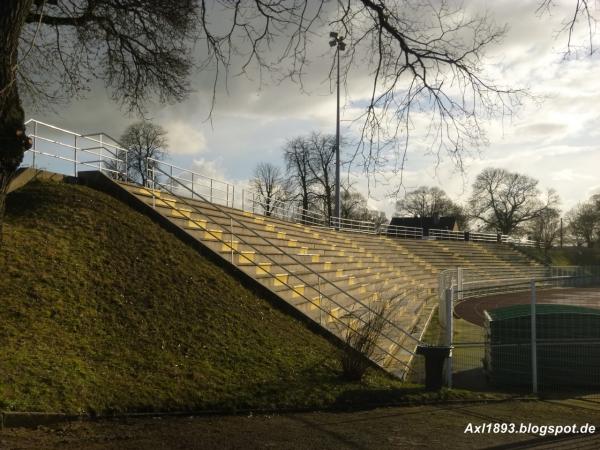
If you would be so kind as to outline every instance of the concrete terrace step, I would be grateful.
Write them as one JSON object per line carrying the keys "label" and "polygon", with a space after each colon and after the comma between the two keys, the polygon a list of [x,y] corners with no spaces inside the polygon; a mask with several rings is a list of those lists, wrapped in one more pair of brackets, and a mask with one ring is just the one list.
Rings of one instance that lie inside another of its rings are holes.
{"label": "concrete terrace step", "polygon": [[480,278],[511,277],[537,265],[524,255],[508,246],[499,244],[433,240],[405,239],[334,230],[329,228],[304,225],[233,208],[218,206],[196,199],[183,199],[170,194],[126,184],[122,184],[127,190],[227,261],[232,261],[235,265],[285,301],[332,332],[337,333],[335,322],[348,311],[361,308],[360,304],[369,305],[395,298],[398,306],[392,320],[406,332],[397,332],[394,339],[381,339],[382,355],[390,365],[390,370],[402,371],[402,362],[408,362],[412,357],[411,353],[401,348],[408,341],[414,347],[414,341],[406,336],[412,333],[423,334],[424,315],[430,316],[431,308],[427,302],[437,291],[437,273],[448,268],[462,267],[467,269],[470,277]]}
{"label": "concrete terrace step", "polygon": [[[358,245],[348,238],[339,237],[336,232],[331,232],[327,234],[336,236],[338,244],[309,243],[312,244],[312,248],[308,245],[300,245],[288,244],[292,247],[299,247],[300,249],[298,256],[303,257],[302,253],[311,258],[310,263],[316,254],[322,256],[328,253],[334,252],[331,255],[332,259],[339,259],[331,263],[339,262],[339,260],[346,262],[355,260],[357,255],[364,256],[365,252],[358,249]],[[253,219],[254,222],[260,225],[264,225],[266,231],[277,234],[272,235],[270,240],[284,237],[290,235],[289,231],[286,232],[276,231],[273,225],[269,228],[269,224],[265,224],[265,218],[257,218],[247,214],[242,213],[237,215],[244,220]],[[311,228],[292,224],[282,223],[281,225],[292,231],[295,237],[302,234]],[[185,214],[191,208],[181,205],[176,206],[185,213],[183,217],[178,214],[173,214],[174,218],[185,220],[189,214]],[[217,229],[213,228],[211,234],[222,238],[228,242],[227,233],[219,233]],[[202,228],[204,223],[197,224],[198,219],[193,221],[189,220],[189,228]],[[258,244],[262,240],[254,235],[245,240],[250,243]],[[314,238],[322,233],[311,231],[309,238]],[[162,197],[170,207],[175,203],[170,199],[165,199],[165,196]],[[313,249],[320,250],[316,253],[308,253],[307,246],[309,251]],[[233,242],[243,246],[244,242],[240,243],[235,238]],[[204,237],[209,239],[213,236],[208,236],[205,232]],[[237,229],[234,225],[234,238]],[[227,218],[223,214],[223,223]],[[211,211],[211,214],[218,214],[218,212]],[[202,206],[201,202],[194,202],[198,204]],[[280,245],[284,243],[280,238]],[[252,237],[254,241],[248,241]],[[224,252],[229,248],[223,248]],[[210,210],[210,207],[205,209]],[[293,242],[299,242],[296,240]],[[371,257],[373,255],[367,255]],[[274,243],[277,244],[276,240]]]}
{"label": "concrete terrace step", "polygon": [[[268,228],[268,224],[265,224],[263,219],[257,221],[261,226],[263,225],[272,233],[278,233],[273,235],[269,241],[281,247],[285,244],[290,247],[299,249],[297,256],[305,255],[310,256],[310,262],[317,262],[321,256],[341,257],[345,262],[352,261],[357,257],[361,257],[365,255],[373,257],[372,253],[361,251],[356,244],[352,244],[347,238],[342,245],[348,245],[350,242],[350,248],[346,247],[342,250],[334,244],[310,243],[307,245],[299,245],[297,240],[287,240],[281,239],[283,232],[276,232],[274,227]],[[228,243],[232,240],[234,249],[246,243],[251,244],[256,251],[260,253],[262,249],[256,247],[262,243],[263,246],[270,247],[269,243],[256,236],[248,236],[244,237],[235,235],[233,237],[243,239],[247,242],[240,243],[237,239],[231,239],[231,234],[224,233],[222,229],[212,228],[206,224],[206,220],[193,217],[197,213],[190,214],[190,208],[185,208],[178,206],[177,214],[173,214],[167,209],[167,215],[186,222],[184,226],[195,231],[204,229],[201,236],[196,236],[201,239],[210,240],[216,240],[223,239]],[[226,251],[230,250],[230,246],[224,243],[221,247],[221,251]],[[237,258],[242,264],[247,262],[247,257]],[[171,200],[164,200],[170,207],[175,203]],[[282,253],[279,249],[271,250],[272,253]],[[381,257],[374,257],[376,261]],[[164,208],[159,205],[158,209]]]}
{"label": "concrete terrace step", "polygon": [[[338,238],[338,244],[333,244],[329,247],[329,244],[321,247],[329,248],[335,248],[334,246],[343,246],[343,250],[340,250],[340,254],[343,255],[349,250],[344,250],[348,248],[348,246],[355,249],[359,246],[354,242],[347,238]],[[289,230],[291,229],[294,236],[298,236],[298,230],[305,231],[309,229],[308,227],[290,225],[283,223],[280,225]],[[291,235],[289,231],[278,231],[277,233],[283,237],[285,235],[289,236]],[[324,232],[314,232],[314,230],[308,238],[314,238],[314,236],[319,236]],[[264,218],[253,218],[254,221],[260,224],[264,224]],[[247,221],[249,218],[243,214],[238,214],[242,219]],[[266,228],[270,231],[275,231],[274,225],[270,228]],[[318,247],[320,244],[311,243],[314,247]],[[224,216],[222,220],[227,220]],[[267,223],[264,227],[268,227]],[[337,236],[335,232],[333,236]],[[181,205],[180,208],[184,208]],[[305,240],[304,243],[308,243]],[[235,232],[235,225],[234,230]]]}

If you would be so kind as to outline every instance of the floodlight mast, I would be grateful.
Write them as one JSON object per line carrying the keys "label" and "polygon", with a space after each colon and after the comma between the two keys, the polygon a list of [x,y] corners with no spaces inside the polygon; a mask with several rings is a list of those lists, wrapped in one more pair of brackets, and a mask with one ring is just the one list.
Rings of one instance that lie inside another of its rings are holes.
{"label": "floodlight mast", "polygon": [[335,142],[336,160],[335,189],[335,202],[334,206],[335,228],[339,230],[341,219],[341,197],[340,174],[340,51],[344,51],[346,45],[344,41],[344,37],[340,37],[337,32],[332,31],[330,34],[331,39],[329,42],[330,47],[336,47],[337,69],[337,76],[336,85],[337,89],[336,116],[336,144]]}

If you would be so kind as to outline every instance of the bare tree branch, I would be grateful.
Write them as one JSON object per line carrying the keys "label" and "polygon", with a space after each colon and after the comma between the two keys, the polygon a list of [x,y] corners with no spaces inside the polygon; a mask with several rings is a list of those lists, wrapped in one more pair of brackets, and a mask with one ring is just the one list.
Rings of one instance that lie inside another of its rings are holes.
{"label": "bare tree branch", "polygon": [[473,191],[469,201],[471,217],[483,222],[486,228],[493,231],[499,231],[506,235],[519,231],[521,225],[538,217],[550,209],[556,209],[559,203],[558,195],[550,189],[543,198],[537,186],[539,181],[521,174],[508,172],[506,169],[489,168],[482,171],[477,177],[473,185]]}
{"label": "bare tree branch", "polygon": [[[332,27],[345,34],[348,47],[342,71],[344,85],[356,71],[370,71],[372,88],[363,111],[355,120],[362,125],[354,159],[360,155],[365,172],[374,176],[385,170],[403,171],[411,143],[416,136],[423,137],[430,153],[439,160],[446,155],[462,170],[464,156],[486,142],[483,120],[509,114],[518,106],[524,90],[500,86],[485,76],[484,52],[501,39],[506,29],[497,26],[485,15],[473,16],[460,6],[453,8],[446,1],[430,2],[419,0],[341,0],[337,2],[293,0],[98,0],[49,0],[45,3],[29,0],[5,0],[8,9],[21,11],[16,20],[1,22],[0,39],[15,36],[18,45],[6,49],[10,56],[2,61],[11,74],[0,78],[0,92],[8,92],[17,72],[24,91],[47,100],[69,99],[86,91],[96,79],[103,82],[115,101],[131,111],[142,113],[147,102],[156,97],[162,102],[180,101],[190,92],[190,71],[211,71],[214,76],[211,113],[221,82],[226,90],[231,69],[239,70],[235,75],[257,73],[261,83],[264,73],[297,82],[302,90],[306,68],[310,62],[313,38],[321,39]],[[30,52],[37,64],[26,64],[28,70],[20,70],[17,55],[20,48],[22,56]],[[192,52],[195,43],[200,43],[205,55],[200,61],[193,61]],[[9,97],[20,105],[18,91],[14,88],[7,97],[0,93],[0,104]],[[2,139],[13,139],[16,128],[11,125]]]}
{"label": "bare tree branch", "polygon": [[[587,39],[586,51],[590,56],[594,54],[595,50],[595,46],[594,39],[596,31],[597,20],[594,13],[597,11],[597,5],[592,7],[590,0],[572,0],[573,5],[570,16],[564,19],[561,27],[558,31],[558,35],[566,34],[567,38],[566,49],[564,53],[564,58],[567,58],[582,47],[574,42],[575,34],[578,28],[582,26],[586,29]],[[549,15],[556,6],[555,0],[542,0],[535,12],[540,16]]]}
{"label": "bare tree branch", "polygon": [[265,216],[270,216],[277,202],[281,199],[285,192],[284,187],[284,181],[280,169],[272,164],[268,163],[260,163],[255,167],[254,176],[251,182],[258,196],[257,203],[263,208]]}

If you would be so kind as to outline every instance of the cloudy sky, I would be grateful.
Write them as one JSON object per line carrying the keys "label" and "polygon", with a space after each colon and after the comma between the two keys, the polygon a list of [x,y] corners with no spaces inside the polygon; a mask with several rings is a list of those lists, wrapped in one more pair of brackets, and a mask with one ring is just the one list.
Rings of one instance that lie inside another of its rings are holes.
{"label": "cloudy sky", "polygon": [[[465,173],[460,173],[446,157],[438,165],[420,138],[419,120],[414,121],[400,193],[422,185],[440,186],[457,201],[467,200],[473,178],[485,167],[500,167],[526,174],[540,180],[541,188],[553,188],[561,195],[563,211],[600,189],[600,127],[600,58],[581,51],[576,57],[565,59],[566,35],[558,33],[564,20],[571,14],[575,0],[561,2],[548,14],[535,14],[540,1],[507,0],[479,1],[468,2],[470,10],[487,13],[497,24],[509,26],[504,40],[487,51],[485,65],[487,71],[502,85],[528,88],[534,99],[527,100],[513,117],[498,118],[484,123],[489,143],[466,158]],[[316,130],[328,133],[335,132],[335,98],[328,76],[333,53],[327,46],[327,29],[312,38],[311,61],[303,92],[292,82],[279,83],[267,77],[259,84],[256,74],[229,77],[227,92],[220,88],[211,121],[206,121],[211,101],[212,75],[206,72],[194,74],[191,81],[194,92],[182,103],[174,105],[149,105],[149,116],[168,131],[172,162],[211,176],[242,184],[250,178],[255,165],[264,160],[283,166],[281,149],[287,139]],[[129,116],[112,103],[103,87],[98,84],[86,97],[52,111],[40,111],[30,114],[40,120],[82,133],[103,131],[117,138],[136,117]],[[370,93],[370,72],[359,67],[351,71],[343,97],[343,131],[351,140],[356,137],[356,126],[350,122],[361,113],[360,104]],[[389,196],[400,177],[388,170],[368,188],[358,163],[351,171],[350,176],[356,187],[369,197],[370,205],[392,215],[395,198]],[[586,44],[584,27],[579,27],[573,41],[578,44]]]}

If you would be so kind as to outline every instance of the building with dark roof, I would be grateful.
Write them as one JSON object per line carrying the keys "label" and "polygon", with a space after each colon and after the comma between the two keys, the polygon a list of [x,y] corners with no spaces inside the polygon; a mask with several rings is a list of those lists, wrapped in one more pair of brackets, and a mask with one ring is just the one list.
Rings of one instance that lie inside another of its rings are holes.
{"label": "building with dark roof", "polygon": [[435,216],[431,217],[393,217],[389,225],[396,226],[423,228],[423,236],[429,236],[429,229],[438,229],[452,231],[459,231],[458,224],[455,217],[447,216]]}

